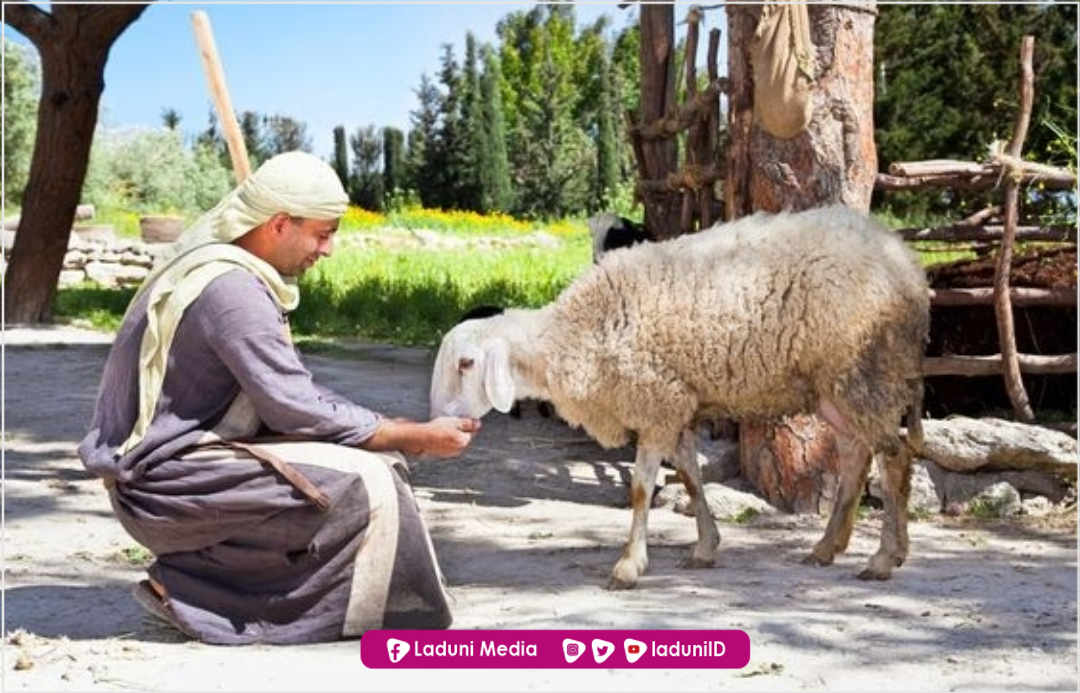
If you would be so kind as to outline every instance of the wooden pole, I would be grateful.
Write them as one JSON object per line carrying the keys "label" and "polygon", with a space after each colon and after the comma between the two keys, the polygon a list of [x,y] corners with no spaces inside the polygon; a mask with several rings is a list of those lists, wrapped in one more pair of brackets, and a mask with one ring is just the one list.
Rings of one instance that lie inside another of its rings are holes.
{"label": "wooden pole", "polygon": [[[1005,213],[1004,230],[994,277],[994,302],[1001,348],[1002,376],[1016,416],[1022,422],[1029,423],[1034,421],[1034,414],[1022,378],[1018,357],[1009,283],[1014,242],[1018,223],[1019,184],[1013,172],[1008,171],[1006,176],[1004,209]],[[1034,36],[1023,36],[1021,45],[1019,97],[1020,101],[1007,154],[1014,160],[1020,159],[1029,124],[1033,100],[1033,66]]]}
{"label": "wooden pole", "polygon": [[224,72],[215,43],[209,19],[204,11],[197,11],[192,14],[193,27],[212,96],[222,127],[237,182],[242,182],[252,173],[244,140],[232,106],[225,80]]}

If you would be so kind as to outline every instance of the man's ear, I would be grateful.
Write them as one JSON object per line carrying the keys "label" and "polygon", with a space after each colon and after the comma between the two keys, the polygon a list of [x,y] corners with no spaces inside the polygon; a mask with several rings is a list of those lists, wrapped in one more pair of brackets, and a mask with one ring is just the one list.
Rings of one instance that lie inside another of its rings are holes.
{"label": "man's ear", "polygon": [[511,371],[508,345],[503,339],[493,339],[485,346],[484,385],[485,393],[493,408],[502,413],[508,413],[513,405],[515,397],[515,388]]}
{"label": "man's ear", "polygon": [[293,223],[293,219],[288,213],[281,212],[274,215],[271,219],[271,227],[275,233],[279,235],[288,230],[289,225]]}

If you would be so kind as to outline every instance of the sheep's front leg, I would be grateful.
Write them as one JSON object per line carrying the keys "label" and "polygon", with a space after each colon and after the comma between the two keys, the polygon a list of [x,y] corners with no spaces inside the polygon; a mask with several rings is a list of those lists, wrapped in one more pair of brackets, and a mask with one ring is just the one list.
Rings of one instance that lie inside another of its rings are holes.
{"label": "sheep's front leg", "polygon": [[697,439],[694,430],[686,430],[681,435],[679,448],[675,460],[677,473],[688,492],[698,531],[698,540],[689,558],[683,565],[690,568],[702,568],[715,566],[720,540],[720,535],[705,499],[697,457]]}
{"label": "sheep's front leg", "polygon": [[640,446],[637,450],[634,470],[631,482],[631,504],[633,513],[629,539],[607,585],[608,589],[632,589],[648,567],[647,546],[647,520],[651,502],[652,492],[663,455]]}

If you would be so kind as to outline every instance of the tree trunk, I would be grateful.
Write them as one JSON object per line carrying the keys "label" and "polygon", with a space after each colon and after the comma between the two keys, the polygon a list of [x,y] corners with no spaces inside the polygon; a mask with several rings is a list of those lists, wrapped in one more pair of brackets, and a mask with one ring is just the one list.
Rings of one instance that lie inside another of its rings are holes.
{"label": "tree trunk", "polygon": [[[659,120],[676,109],[676,49],[674,29],[674,6],[670,3],[645,3],[640,6],[640,51],[641,87],[640,124],[646,126]],[[678,235],[680,231],[681,200],[679,195],[665,190],[657,190],[642,186],[645,215],[645,227],[652,238],[660,240]],[[677,139],[670,137],[656,137],[640,140],[640,180],[644,182],[662,180],[678,171]]]}
{"label": "tree trunk", "polygon": [[[762,6],[728,5],[729,49],[729,119],[731,139],[725,193],[728,218],[736,218],[758,211],[802,210],[833,202],[868,211],[878,167],[873,135],[873,31],[876,14],[873,3],[839,5],[808,4],[811,36],[815,51],[812,94],[812,116],[806,129],[787,140],[767,133],[754,116],[753,67],[750,60],[750,44],[762,13]],[[838,466],[836,441],[828,425],[812,416],[801,416],[775,421],[740,421],[740,463],[744,477],[776,506],[784,510],[828,512],[835,496]]]}
{"label": "tree trunk", "polygon": [[111,45],[124,29],[145,11],[146,4],[101,6],[89,5],[54,5],[51,15],[28,3],[5,6],[5,21],[28,37],[38,50],[42,65],[42,92],[39,106],[36,137],[28,180],[23,196],[21,218],[4,279],[4,310],[6,323],[38,323],[50,321],[59,277],[87,168],[104,84],[104,68]]}

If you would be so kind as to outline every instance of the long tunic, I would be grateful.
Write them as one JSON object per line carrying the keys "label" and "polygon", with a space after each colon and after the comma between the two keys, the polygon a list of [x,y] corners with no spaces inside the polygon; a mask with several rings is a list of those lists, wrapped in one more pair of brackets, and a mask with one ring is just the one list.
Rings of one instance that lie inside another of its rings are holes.
{"label": "long tunic", "polygon": [[[143,439],[125,455],[118,452],[134,426],[138,409],[138,357],[146,320],[146,291],[122,324],[106,362],[91,428],[77,450],[88,471],[105,480],[115,513],[129,534],[156,555],[149,574],[164,585],[175,618],[185,631],[206,642],[227,644],[315,642],[360,635],[369,628],[446,628],[451,621],[440,572],[420,513],[403,474],[404,460],[400,455],[370,453],[356,448],[376,430],[381,416],[316,384],[289,340],[287,322],[262,281],[240,268],[213,280],[186,310],[177,327],[157,408]],[[322,509],[277,470],[243,451],[218,444],[222,439],[253,442],[311,482],[329,501]]]}

